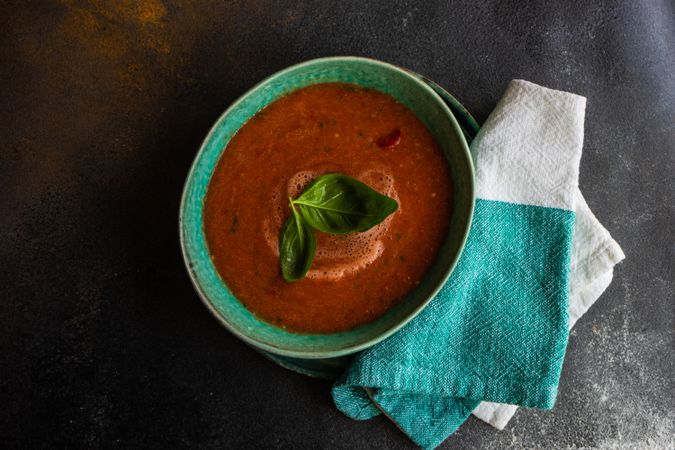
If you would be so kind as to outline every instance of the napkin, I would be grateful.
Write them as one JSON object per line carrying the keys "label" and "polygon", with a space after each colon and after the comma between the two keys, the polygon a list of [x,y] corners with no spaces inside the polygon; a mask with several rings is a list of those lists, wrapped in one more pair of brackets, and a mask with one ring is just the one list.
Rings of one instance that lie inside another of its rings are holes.
{"label": "napkin", "polygon": [[[592,305],[611,283],[613,276],[613,269],[616,264],[625,258],[624,254],[618,244],[593,214],[582,195],[581,191],[577,190],[577,201],[575,211],[576,215],[572,247],[569,306],[569,328],[571,329],[576,322]],[[473,411],[473,415],[499,429],[504,429],[517,410],[517,405],[500,404],[489,402],[483,402]]]}
{"label": "napkin", "polygon": [[[611,267],[623,257],[617,245],[601,245],[595,220],[578,191],[578,174],[583,138],[585,98],[541,87],[522,80],[514,80],[472,144],[471,150],[476,170],[477,198],[473,223],[465,249],[451,277],[426,308],[395,335],[360,354],[332,388],[333,401],[342,412],[355,419],[367,419],[383,412],[419,446],[433,449],[455,431],[478,406],[477,415],[499,427],[515,412],[514,405],[551,409],[554,405],[571,321],[584,312],[611,280]],[[597,258],[588,253],[588,243],[597,244]]]}

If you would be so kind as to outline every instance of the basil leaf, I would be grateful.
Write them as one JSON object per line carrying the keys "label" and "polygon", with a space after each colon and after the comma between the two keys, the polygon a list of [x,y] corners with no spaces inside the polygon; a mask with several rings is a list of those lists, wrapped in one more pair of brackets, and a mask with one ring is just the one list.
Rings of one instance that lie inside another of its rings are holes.
{"label": "basil leaf", "polygon": [[315,179],[296,200],[292,200],[292,204],[299,205],[302,216],[310,226],[325,233],[340,234],[365,231],[380,223],[398,208],[397,202],[393,199],[381,194],[359,181],[342,174],[326,174]]}
{"label": "basil leaf", "polygon": [[380,223],[398,208],[397,201],[379,193],[363,183],[345,175],[339,174],[329,174],[321,176],[314,180],[296,200],[289,199],[293,214],[282,227],[279,246],[280,264],[283,277],[287,282],[295,281],[304,278],[312,263],[316,249],[314,229],[333,234],[341,234],[365,231]]}
{"label": "basil leaf", "polygon": [[304,277],[312,264],[316,248],[316,242],[313,230],[302,218],[291,202],[293,214],[284,224],[281,231],[279,248],[280,258],[280,264],[283,277],[287,281],[295,281]]}

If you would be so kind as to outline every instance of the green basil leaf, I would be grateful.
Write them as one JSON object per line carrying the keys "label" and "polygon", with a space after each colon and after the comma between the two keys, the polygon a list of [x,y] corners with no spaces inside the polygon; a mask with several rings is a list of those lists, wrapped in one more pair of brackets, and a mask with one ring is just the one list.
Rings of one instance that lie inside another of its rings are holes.
{"label": "green basil leaf", "polygon": [[302,218],[291,202],[293,214],[284,224],[281,231],[279,248],[280,258],[280,264],[283,277],[287,281],[295,281],[304,277],[312,264],[316,248],[316,242],[313,230]]}
{"label": "green basil leaf", "polygon": [[302,216],[310,226],[323,232],[334,234],[341,234],[365,231],[380,223],[398,208],[397,202],[393,199],[381,194],[359,181],[342,174],[326,174],[315,179],[296,200],[292,200],[292,204],[299,205]]}

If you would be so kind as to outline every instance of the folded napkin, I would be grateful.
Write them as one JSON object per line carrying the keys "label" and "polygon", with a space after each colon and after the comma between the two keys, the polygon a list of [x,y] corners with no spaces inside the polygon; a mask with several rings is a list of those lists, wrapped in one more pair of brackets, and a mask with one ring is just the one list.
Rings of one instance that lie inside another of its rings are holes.
{"label": "folded napkin", "polygon": [[424,310],[394,336],[360,354],[331,391],[337,407],[353,419],[367,419],[384,411],[417,445],[433,449],[458,428],[479,405],[477,415],[499,427],[515,412],[515,405],[550,409],[555,401],[570,323],[587,309],[611,280],[612,266],[624,256],[606,232],[597,234],[599,225],[578,192],[578,171],[583,139],[585,98],[514,80],[470,147],[476,168],[477,199],[473,224],[463,255],[448,282]]}
{"label": "folded napkin", "polygon": [[[592,213],[581,193],[578,189],[575,211],[575,220],[571,261],[569,307],[569,328],[571,329],[576,322],[592,305],[611,283],[613,276],[613,267],[625,257],[620,247]],[[517,410],[517,405],[483,402],[473,411],[473,415],[499,429],[504,429]]]}

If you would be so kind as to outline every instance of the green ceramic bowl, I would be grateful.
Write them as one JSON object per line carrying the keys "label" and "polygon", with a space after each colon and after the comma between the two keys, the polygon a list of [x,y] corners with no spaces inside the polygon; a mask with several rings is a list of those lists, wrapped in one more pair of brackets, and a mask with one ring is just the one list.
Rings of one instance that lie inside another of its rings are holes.
{"label": "green ceramic bowl", "polygon": [[[201,146],[187,178],[180,209],[180,239],[185,262],[194,285],[205,305],[224,326],[237,336],[257,349],[272,354],[272,358],[284,365],[290,365],[298,371],[298,362],[306,361],[310,367],[330,367],[343,361],[345,357],[373,345],[391,335],[418,314],[429,302],[451,273],[461,253],[469,231],[475,198],[472,162],[464,135],[449,108],[434,90],[419,77],[395,66],[371,59],[354,57],[334,57],[312,60],[284,69],[261,82],[233,103],[216,122]],[[451,169],[454,185],[454,213],[446,240],[435,263],[417,288],[391,310],[375,321],[349,331],[331,334],[296,334],[274,326],[257,318],[240,303],[218,274],[210,258],[203,229],[203,204],[209,181],[219,158],[231,138],[243,124],[263,108],[280,97],[296,89],[322,82],[345,82],[375,89],[390,95],[408,107],[424,122],[442,148]]]}

